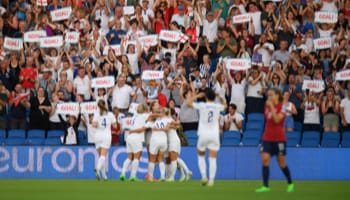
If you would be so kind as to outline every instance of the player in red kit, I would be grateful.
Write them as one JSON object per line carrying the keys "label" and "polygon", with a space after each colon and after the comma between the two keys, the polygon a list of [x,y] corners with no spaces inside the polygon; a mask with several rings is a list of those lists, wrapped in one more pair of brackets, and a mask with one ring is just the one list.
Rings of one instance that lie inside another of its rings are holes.
{"label": "player in red kit", "polygon": [[264,114],[266,122],[264,133],[262,139],[261,154],[262,162],[263,182],[263,186],[257,189],[256,192],[266,192],[271,191],[268,184],[269,178],[269,166],[271,157],[276,155],[278,164],[286,177],[288,182],[287,192],[294,192],[294,185],[291,178],[290,172],[287,166],[285,161],[286,151],[286,142],[287,140],[284,131],[284,122],[286,115],[285,109],[282,102],[283,100],[282,93],[277,89],[270,89],[268,92],[268,98],[266,102]]}

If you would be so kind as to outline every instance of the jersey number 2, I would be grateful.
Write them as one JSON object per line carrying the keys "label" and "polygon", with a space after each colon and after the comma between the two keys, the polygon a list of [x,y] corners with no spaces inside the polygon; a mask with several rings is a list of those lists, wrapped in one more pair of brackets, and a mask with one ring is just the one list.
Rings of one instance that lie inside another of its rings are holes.
{"label": "jersey number 2", "polygon": [[209,111],[208,114],[208,123],[212,122],[213,120],[213,111]]}

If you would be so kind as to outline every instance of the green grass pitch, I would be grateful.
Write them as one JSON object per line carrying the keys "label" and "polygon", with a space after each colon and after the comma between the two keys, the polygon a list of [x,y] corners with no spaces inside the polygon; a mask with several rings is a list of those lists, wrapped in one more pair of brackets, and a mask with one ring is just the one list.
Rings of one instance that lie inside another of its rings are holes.
{"label": "green grass pitch", "polygon": [[141,200],[145,199],[160,200],[181,200],[186,199],[197,200],[217,200],[226,199],[243,200],[247,199],[258,200],[300,200],[304,199],[311,200],[350,200],[350,182],[322,181],[295,181],[295,192],[291,193],[286,193],[286,183],[283,181],[271,181],[270,187],[271,191],[268,193],[258,194],[253,191],[261,185],[261,181],[216,181],[214,187],[201,187],[199,181],[192,181],[184,183],[175,182],[173,183],[151,183],[142,181],[138,182],[122,182],[114,180],[110,180],[107,182],[99,182],[95,180],[0,180],[0,200],[47,200],[105,200],[109,199],[128,200]]}

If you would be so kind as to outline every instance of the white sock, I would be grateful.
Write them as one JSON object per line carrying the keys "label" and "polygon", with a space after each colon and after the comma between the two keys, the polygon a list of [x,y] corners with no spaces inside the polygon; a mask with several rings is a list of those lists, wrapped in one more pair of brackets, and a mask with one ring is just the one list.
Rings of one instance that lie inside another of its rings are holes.
{"label": "white sock", "polygon": [[178,165],[179,163],[180,168],[182,168],[186,173],[186,174],[190,172],[190,171],[187,166],[185,162],[180,158],[178,158],[177,161]]}
{"label": "white sock", "polygon": [[216,158],[213,158],[209,157],[209,180],[213,180],[212,181],[215,179],[217,167]]}
{"label": "white sock", "polygon": [[159,162],[159,167],[161,179],[165,179],[165,166],[164,162]]}
{"label": "white sock", "polygon": [[170,164],[166,164],[166,179],[170,178],[171,174]]}
{"label": "white sock", "polygon": [[185,173],[183,167],[180,166],[178,162],[177,164],[179,165],[177,166],[180,173],[180,179],[184,177],[185,177]]}
{"label": "white sock", "polygon": [[131,162],[131,160],[127,158],[124,162],[123,164],[122,173],[121,173],[124,177],[125,175],[127,170]]}
{"label": "white sock", "polygon": [[149,162],[148,165],[148,170],[149,180],[153,180],[153,176],[155,165],[155,163]]}
{"label": "white sock", "polygon": [[205,156],[198,156],[198,164],[199,168],[202,178],[202,179],[207,177],[206,174],[206,165]]}
{"label": "white sock", "polygon": [[130,176],[132,177],[136,177],[137,170],[139,165],[139,160],[138,159],[134,159],[132,163],[131,173]]}
{"label": "white sock", "polygon": [[106,160],[105,156],[101,156],[101,161],[102,165],[101,168],[101,172],[104,179],[106,177],[105,162],[105,158]]}
{"label": "white sock", "polygon": [[105,156],[100,156],[98,160],[98,162],[96,168],[99,172],[102,168],[105,161]]}
{"label": "white sock", "polygon": [[169,177],[170,179],[174,179],[175,177],[176,170],[177,166],[177,161],[172,161],[170,165],[170,173]]}

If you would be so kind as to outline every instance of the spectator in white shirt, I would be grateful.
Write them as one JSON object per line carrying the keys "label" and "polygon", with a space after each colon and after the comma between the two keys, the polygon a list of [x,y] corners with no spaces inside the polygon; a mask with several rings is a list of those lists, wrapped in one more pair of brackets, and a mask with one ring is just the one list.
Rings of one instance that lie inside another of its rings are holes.
{"label": "spectator in white shirt", "polygon": [[143,24],[146,24],[147,26],[145,28],[148,32],[151,31],[151,25],[154,18],[154,13],[150,6],[149,5],[149,0],[142,0],[142,5],[141,3],[142,9],[142,14],[143,20]]}
{"label": "spectator in white shirt", "polygon": [[125,75],[119,75],[117,81],[117,85],[114,87],[112,95],[112,102],[111,104],[113,108],[115,107],[119,109],[119,111],[125,114],[126,113],[127,113],[131,100],[134,95],[134,91],[130,86],[126,84],[126,79]]}
{"label": "spectator in white shirt", "polygon": [[342,127],[342,131],[350,131],[350,88],[348,88],[347,91],[347,97],[346,97],[341,101],[340,108],[340,112]]}
{"label": "spectator in white shirt", "polygon": [[255,55],[257,53],[262,55],[262,61],[264,66],[266,67],[270,66],[272,54],[274,52],[274,48],[275,49],[273,44],[267,41],[267,36],[265,33],[260,36],[259,43],[254,46],[253,51]]}
{"label": "spectator in white shirt", "polygon": [[230,104],[228,108],[228,113],[224,118],[224,130],[233,131],[242,131],[243,117],[241,113],[236,112],[236,108],[237,108],[235,104]]}
{"label": "spectator in white shirt", "polygon": [[95,6],[92,11],[91,13],[95,18],[95,20],[101,20],[101,28],[105,30],[105,32],[108,32],[109,28],[108,26],[110,11],[105,1],[100,0],[96,2]]}
{"label": "spectator in white shirt", "polygon": [[215,19],[214,14],[213,12],[208,12],[205,19],[203,15],[202,16],[202,12],[199,12],[201,18],[203,22],[203,34],[201,34],[207,38],[209,43],[214,43],[217,38],[218,30],[218,18],[220,17],[219,13],[218,15]]}
{"label": "spectator in white shirt", "polygon": [[178,7],[178,13],[173,15],[171,19],[171,22],[176,21],[178,25],[186,28],[189,23],[189,19],[187,15],[185,15],[185,8],[183,4],[179,4]]}
{"label": "spectator in white shirt", "polygon": [[74,88],[73,93],[75,97],[77,94],[81,94],[84,95],[84,99],[85,101],[89,101],[91,97],[90,92],[90,79],[86,73],[85,67],[80,67],[78,71],[78,76],[74,79],[73,84]]}

